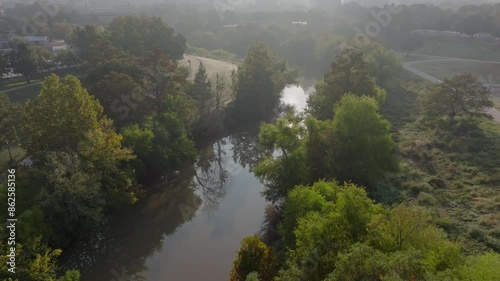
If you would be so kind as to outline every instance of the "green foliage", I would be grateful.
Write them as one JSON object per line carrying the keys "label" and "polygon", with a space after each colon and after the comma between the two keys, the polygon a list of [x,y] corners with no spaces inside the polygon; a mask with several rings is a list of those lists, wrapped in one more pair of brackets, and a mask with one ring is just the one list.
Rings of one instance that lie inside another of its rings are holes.
{"label": "green foliage", "polygon": [[494,280],[500,276],[500,254],[496,253],[490,252],[483,255],[470,257],[467,260],[466,264],[461,267],[459,271],[460,280],[474,280],[481,281]]}
{"label": "green foliage", "polygon": [[28,83],[30,83],[30,79],[47,60],[47,50],[43,49],[42,47],[36,46],[25,40],[17,37],[12,39],[10,43],[12,45],[13,49],[10,54],[10,65],[13,69],[15,73],[20,73],[24,75]]}
{"label": "green foliage", "polygon": [[142,56],[152,51],[156,48],[160,48],[164,52],[173,60],[181,60],[186,49],[186,39],[180,34],[175,34],[172,28],[167,25],[161,18],[137,17],[126,16],[128,17],[117,17],[111,22],[107,30],[109,40],[117,47],[133,55]]}
{"label": "green foliage", "polygon": [[26,146],[29,155],[35,155],[40,152],[61,150],[69,147],[75,151],[78,149],[79,143],[85,139],[85,134],[90,131],[100,127],[99,118],[101,118],[103,111],[102,107],[96,99],[88,94],[86,90],[81,86],[80,82],[76,77],[68,76],[65,82],[61,83],[59,78],[55,75],[51,75],[44,81],[41,93],[34,101],[30,101],[26,107],[26,119],[24,122],[28,134],[31,138]]}
{"label": "green foliage", "polygon": [[3,144],[7,141],[14,143],[18,138],[17,132],[21,126],[19,117],[23,115],[22,108],[18,105],[12,104],[7,94],[0,93],[0,143]]}
{"label": "green foliage", "polygon": [[[1,264],[0,269],[0,280],[6,281],[78,281],[80,276],[79,271],[70,271],[66,272],[64,277],[57,279],[57,273],[58,269],[57,264],[57,260],[62,252],[60,249],[53,250],[42,243],[40,238],[36,238],[29,241],[25,241],[22,245],[17,243],[16,248],[16,270],[15,274],[9,273],[7,270],[7,262],[9,259],[6,254],[0,257]],[[7,243],[3,241],[1,242],[0,249],[3,253],[7,253]],[[13,280],[12,277],[16,278]]]}
{"label": "green foliage", "polygon": [[366,96],[374,98],[379,101],[383,101],[386,94],[384,90],[377,86],[375,79],[371,74],[363,51],[352,49],[345,49],[337,56],[336,60],[332,63],[330,72],[325,75],[324,79],[316,85],[316,92],[310,95],[308,99],[308,110],[311,115],[321,120],[330,119],[333,117],[334,109],[335,104],[346,94],[351,93],[358,96]]}
{"label": "green foliage", "polygon": [[352,181],[358,184],[370,187],[374,186],[375,181],[382,176],[384,172],[392,172],[397,171],[398,167],[397,161],[393,153],[395,148],[390,132],[390,123],[381,116],[378,112],[378,105],[376,101],[369,97],[357,97],[350,94],[343,97],[340,101],[335,110],[335,117],[333,120],[333,134],[336,140],[334,148],[335,152],[334,156],[335,174],[340,181]]}
{"label": "green foliage", "polygon": [[[487,88],[480,82],[470,74],[461,74],[445,80],[444,82],[436,85],[429,92],[421,95],[421,102],[422,114],[425,121],[444,129],[456,129],[462,132],[464,127],[467,128],[468,123],[476,123],[477,119],[485,117],[484,108],[491,108],[493,104],[490,99],[490,94]],[[466,122],[465,126],[459,127],[457,122],[462,119]]]}
{"label": "green foliage", "polygon": [[258,277],[258,273],[257,272],[253,272],[249,274],[248,274],[245,280],[246,281],[259,281]]}
{"label": "green foliage", "polygon": [[306,186],[297,186],[290,192],[283,206],[283,219],[279,227],[279,233],[281,236],[285,245],[286,246],[293,249],[295,246],[295,238],[294,231],[297,226],[299,218],[304,216],[308,213],[313,211],[320,212],[324,209],[328,202],[334,201],[340,188],[340,186],[334,182],[325,182],[321,181],[314,184],[310,187]]}
{"label": "green foliage", "polygon": [[272,250],[267,247],[260,239],[257,235],[247,237],[242,240],[240,249],[237,257],[233,264],[229,281],[243,281],[247,280],[247,276],[254,272],[258,272],[258,279],[262,281],[272,281],[276,273],[277,262],[273,254]]}
{"label": "green foliage", "polygon": [[242,66],[240,66],[237,73],[236,96],[235,100],[233,104],[233,109],[236,119],[242,122],[251,122],[265,120],[273,116],[273,111],[279,105],[281,94],[286,85],[294,83],[296,78],[296,73],[288,69],[285,60],[279,60],[264,44],[257,44],[251,47],[245,60]]}
{"label": "green foliage", "polygon": [[254,169],[254,172],[259,179],[264,182],[267,188],[264,192],[266,199],[276,202],[285,197],[294,186],[300,184],[308,184],[310,180],[309,168],[306,161],[306,152],[302,138],[305,131],[301,124],[301,119],[290,112],[285,118],[281,119],[274,125],[268,124],[262,125],[259,137],[259,141],[263,146],[272,151],[277,150],[280,154],[277,158],[270,154]]}
{"label": "green foliage", "polygon": [[293,243],[293,239],[287,238],[290,231],[294,231],[296,238],[295,243],[288,251],[285,270],[280,271],[279,276],[276,280],[400,280],[426,280],[428,274],[447,274],[460,267],[465,263],[459,244],[449,241],[443,231],[433,224],[427,212],[414,206],[398,205],[388,210],[373,202],[362,188],[348,184],[341,187],[336,182],[318,182],[310,187],[298,186],[292,190],[284,204],[283,214],[284,218],[280,226],[280,234],[286,243]]}

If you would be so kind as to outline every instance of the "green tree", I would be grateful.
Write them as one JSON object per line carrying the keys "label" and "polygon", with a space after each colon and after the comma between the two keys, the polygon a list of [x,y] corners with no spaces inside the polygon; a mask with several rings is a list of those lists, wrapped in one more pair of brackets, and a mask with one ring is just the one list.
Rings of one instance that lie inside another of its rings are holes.
{"label": "green tree", "polygon": [[2,75],[8,74],[10,71],[10,64],[8,56],[8,54],[3,52],[0,52],[0,78],[4,76]]}
{"label": "green tree", "polygon": [[84,27],[79,27],[74,30],[69,39],[69,43],[76,47],[77,53],[80,59],[83,61],[87,59],[91,49],[91,46],[104,38],[104,31],[102,27],[92,25],[88,25]]}
{"label": "green tree", "polygon": [[56,64],[67,68],[78,65],[80,62],[80,60],[76,54],[73,50],[66,50],[59,53],[54,57],[54,61]]}
{"label": "green tree", "polygon": [[130,75],[123,73],[118,73],[113,71],[109,74],[104,75],[93,88],[92,93],[97,97],[104,108],[104,113],[113,120],[116,127],[120,128],[129,124],[141,123],[147,115],[151,113],[150,103],[149,103],[142,87]]}
{"label": "green tree", "polygon": [[54,236],[51,237],[52,243],[56,245],[66,246],[72,239],[77,237],[82,233],[88,233],[94,229],[102,225],[104,218],[105,199],[101,187],[99,175],[87,172],[88,168],[79,160],[77,155],[69,154],[65,152],[49,152],[45,158],[45,165],[36,172],[40,175],[41,189],[38,198],[48,220],[50,224],[54,229]]}
{"label": "green tree", "polygon": [[270,151],[275,151],[279,152],[279,157],[270,152],[266,158],[255,167],[254,172],[259,179],[265,184],[266,188],[263,193],[268,201],[277,202],[286,197],[288,193],[295,185],[304,184],[308,184],[310,180],[310,169],[306,160],[307,155],[302,138],[305,133],[305,129],[301,123],[301,118],[294,115],[294,113],[288,113],[286,117],[281,119],[275,124],[265,124],[261,126],[259,137],[259,143]]}
{"label": "green tree", "polygon": [[384,100],[386,94],[384,90],[377,86],[375,79],[370,73],[370,69],[364,53],[359,50],[349,48],[344,50],[337,56],[336,60],[332,63],[330,72],[325,75],[324,79],[316,85],[316,92],[310,95],[308,99],[308,112],[313,116],[321,120],[332,119],[334,106],[345,94],[350,93],[360,96],[368,96],[376,99],[380,101]]}
{"label": "green tree", "polygon": [[478,256],[473,256],[468,258],[466,262],[459,270],[459,280],[473,280],[482,281],[493,280],[497,279],[500,274],[500,254],[491,252]]}
{"label": "green tree", "polygon": [[478,118],[486,116],[483,109],[488,108],[493,106],[488,89],[480,82],[470,74],[461,74],[445,80],[441,83],[434,86],[429,92],[422,95],[420,100],[421,106],[421,111],[425,121],[429,121],[430,123],[439,125],[444,123],[447,128],[453,128],[459,118],[463,119],[467,122],[473,122]]}
{"label": "green tree", "polygon": [[143,56],[157,48],[161,49],[164,52],[173,60],[181,60],[186,49],[186,39],[180,34],[175,34],[173,29],[164,22],[161,18],[139,17],[134,17],[128,16],[115,18],[110,24],[108,28],[108,37],[115,47],[120,48],[133,55],[139,56]]}
{"label": "green tree", "polygon": [[0,145],[7,143],[7,142],[11,144],[16,142],[18,139],[18,135],[17,133],[21,126],[20,118],[22,115],[22,109],[19,105],[11,103],[9,98],[7,94],[0,93]]}
{"label": "green tree", "polygon": [[10,62],[12,68],[14,72],[24,75],[27,83],[30,83],[31,78],[38,70],[39,65],[40,61],[39,53],[34,45],[27,41],[21,38],[13,38],[10,43],[13,47],[13,51],[11,51]]}
{"label": "green tree", "polygon": [[233,108],[236,119],[242,121],[251,122],[265,120],[273,116],[273,111],[279,105],[281,94],[286,85],[294,83],[296,78],[296,72],[292,71],[287,68],[286,61],[277,59],[274,54],[264,44],[256,44],[251,47],[243,64],[238,70],[236,84],[236,96],[233,104]]}
{"label": "green tree", "polygon": [[298,219],[298,224],[295,230],[296,240],[296,249],[288,254],[288,261],[295,265],[306,273],[306,280],[317,281],[322,280],[328,276],[335,268],[338,253],[347,250],[355,243],[365,241],[368,237],[369,233],[368,231],[370,223],[374,217],[384,213],[382,206],[375,204],[372,200],[368,198],[365,190],[359,187],[352,185],[346,185],[339,189],[335,197],[328,206],[319,212],[310,212]]}
{"label": "green tree", "polygon": [[293,249],[295,248],[295,238],[294,231],[297,226],[299,218],[303,217],[310,212],[322,212],[326,206],[328,202],[335,201],[338,191],[339,193],[340,186],[335,182],[327,182],[321,181],[309,186],[296,186],[288,195],[283,206],[283,219],[279,227],[279,231],[284,243],[288,248]]}
{"label": "green tree", "polygon": [[[7,281],[79,281],[80,275],[78,271],[71,270],[66,272],[64,276],[58,279],[57,276],[58,269],[57,264],[57,260],[62,252],[60,249],[51,249],[41,242],[41,238],[36,238],[16,245],[17,252],[16,259],[16,273],[12,274],[7,271],[7,262],[9,259],[6,254],[0,257],[1,264],[0,269],[0,280]],[[2,241],[0,248],[2,252],[7,253],[7,243]]]}
{"label": "green tree", "polygon": [[211,114],[213,109],[212,98],[213,100],[212,87],[211,82],[208,78],[205,67],[201,62],[198,70],[195,75],[193,85],[189,91],[192,98],[198,102],[197,111],[197,115],[194,120],[193,131],[195,135],[199,134],[199,131],[204,129],[214,121]]}
{"label": "green tree", "polygon": [[29,102],[26,107],[26,112],[24,120],[26,134],[30,138],[22,145],[35,160],[41,160],[40,165],[44,165],[44,159],[48,152],[66,152],[77,155],[88,167],[99,179],[107,205],[111,206],[126,203],[134,200],[133,183],[127,171],[122,169],[121,165],[134,158],[131,151],[122,147],[122,136],[115,132],[111,121],[103,116],[103,109],[99,102],[84,89],[77,78],[69,75],[63,84],[56,75],[52,75],[44,81],[40,95],[34,100]]}
{"label": "green tree", "polygon": [[376,180],[380,178],[385,172],[395,172],[398,168],[397,160],[394,153],[395,145],[390,133],[390,123],[381,116],[378,111],[379,109],[378,104],[373,98],[367,97],[358,97],[349,93],[341,99],[335,110],[335,116],[333,122],[333,134],[335,138],[334,156],[335,174],[340,181],[352,181],[358,184],[370,187],[374,186]]}
{"label": "green tree", "polygon": [[241,243],[241,247],[238,251],[238,255],[233,264],[233,267],[230,274],[230,281],[246,281],[248,275],[254,272],[258,272],[258,279],[262,281],[271,281],[276,274],[277,262],[271,249],[268,248],[260,239],[257,235],[254,235],[243,239]]}

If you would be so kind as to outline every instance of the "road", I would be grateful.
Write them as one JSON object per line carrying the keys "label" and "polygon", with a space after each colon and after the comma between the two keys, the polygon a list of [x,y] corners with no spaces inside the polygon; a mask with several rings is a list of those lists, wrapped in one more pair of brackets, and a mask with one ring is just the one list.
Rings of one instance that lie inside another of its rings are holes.
{"label": "road", "polygon": [[[488,61],[473,60],[454,58],[435,58],[437,59],[423,60],[404,62],[402,64],[403,68],[426,80],[430,81],[434,83],[440,83],[443,81],[435,77],[417,69],[413,67],[413,64],[418,63],[432,62],[447,61],[467,61],[480,62],[500,64],[500,62]],[[490,108],[485,111],[492,116],[495,121],[500,123],[500,111],[495,108]]]}

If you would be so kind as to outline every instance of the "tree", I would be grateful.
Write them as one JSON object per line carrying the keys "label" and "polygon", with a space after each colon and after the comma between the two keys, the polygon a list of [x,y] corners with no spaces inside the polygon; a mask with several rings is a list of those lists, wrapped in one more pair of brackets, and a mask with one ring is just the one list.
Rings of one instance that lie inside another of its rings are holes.
{"label": "tree", "polygon": [[328,202],[335,201],[338,192],[341,187],[335,182],[327,182],[322,181],[314,183],[312,186],[297,186],[289,193],[283,206],[283,219],[279,227],[279,233],[282,238],[284,243],[288,248],[293,249],[295,248],[295,237],[294,232],[298,224],[299,219],[311,212],[322,212],[325,208]]}
{"label": "tree", "polygon": [[376,85],[375,79],[371,76],[368,64],[362,51],[354,49],[345,49],[337,56],[336,60],[332,63],[330,72],[326,74],[323,80],[316,85],[316,92],[310,95],[308,99],[308,110],[311,115],[321,120],[330,119],[333,117],[333,110],[335,105],[345,94],[350,93],[360,96],[366,96],[374,98],[381,102],[385,98],[386,92]]}
{"label": "tree", "polygon": [[127,16],[125,17],[116,17],[110,24],[108,30],[108,37],[115,47],[120,48],[133,55],[139,56],[143,56],[157,48],[163,51],[173,60],[181,60],[186,49],[186,39],[180,34],[175,34],[173,29],[169,26],[160,18],[136,17]]}
{"label": "tree", "polygon": [[98,41],[103,39],[103,32],[102,27],[100,28],[96,26],[92,25],[86,25],[88,26],[76,28],[71,35],[70,39],[68,40],[76,49],[79,57],[83,61],[87,59],[92,45],[96,44]]}
{"label": "tree", "polygon": [[72,76],[67,76],[65,82],[61,83],[57,75],[51,75],[43,81],[41,94],[34,100],[27,103],[24,121],[26,134],[30,137],[23,146],[31,157],[43,166],[48,159],[46,157],[48,152],[65,152],[76,155],[84,162],[86,169],[98,177],[102,193],[106,201],[107,207],[111,207],[125,203],[129,203],[135,199],[133,182],[128,171],[122,168],[122,164],[134,158],[131,150],[123,148],[121,143],[123,137],[115,132],[111,121],[103,116],[103,109],[99,102],[84,89],[77,78]]}
{"label": "tree", "polygon": [[106,74],[93,88],[93,94],[97,97],[104,108],[104,113],[113,120],[117,128],[120,128],[128,124],[139,123],[151,112],[150,106],[143,88],[130,75],[123,73],[111,72],[110,74]]}
{"label": "tree", "polygon": [[291,71],[287,68],[286,61],[277,59],[274,54],[264,44],[257,44],[251,47],[243,64],[238,70],[237,74],[236,95],[233,105],[234,114],[236,118],[241,121],[252,122],[265,120],[273,115],[273,110],[276,109],[280,101],[281,94],[286,85],[294,83],[296,76],[296,72]]}
{"label": "tree", "polygon": [[288,260],[291,264],[296,266],[305,273],[305,280],[318,281],[323,280],[334,270],[338,258],[338,254],[348,249],[355,243],[365,241],[369,236],[368,227],[373,218],[383,213],[383,207],[374,203],[367,195],[365,189],[350,184],[346,184],[336,192],[334,197],[330,204],[318,212],[310,212],[298,219],[298,224],[294,232],[296,237],[296,249],[288,254]]}
{"label": "tree", "polygon": [[196,72],[193,85],[190,90],[190,96],[198,102],[197,111],[197,115],[193,127],[193,131],[195,135],[201,130],[212,123],[213,121],[210,115],[213,109],[212,106],[212,97],[213,99],[211,81],[209,80],[203,63],[200,63],[200,65],[197,72]]}
{"label": "tree", "polygon": [[24,75],[27,83],[30,83],[31,77],[33,74],[37,72],[40,60],[39,55],[34,45],[23,39],[19,38],[15,38],[10,42],[14,50],[11,53],[10,62],[14,72]]}
{"label": "tree", "polygon": [[29,155],[35,155],[40,152],[55,151],[61,151],[68,147],[75,151],[77,151],[81,142],[85,140],[85,134],[90,131],[100,127],[100,120],[103,114],[103,108],[95,98],[89,95],[87,91],[82,87],[80,82],[76,77],[68,76],[65,82],[61,83],[59,77],[53,74],[45,79],[43,83],[41,92],[35,100],[29,102],[26,108],[27,114],[25,122],[28,131],[31,138],[26,145],[27,150]]}
{"label": "tree", "polygon": [[[1,256],[0,280],[19,281],[79,281],[80,277],[80,272],[73,270],[66,271],[64,276],[57,279],[57,271],[58,273],[57,260],[62,252],[59,248],[54,250],[43,244],[40,237],[28,241],[25,241],[16,245],[17,250],[16,261],[16,273],[14,274],[9,273],[7,269],[7,263],[9,259],[6,254]],[[7,243],[1,243],[0,249],[3,252],[7,253]]]}
{"label": "tree", "polygon": [[[307,155],[302,138],[304,137],[305,129],[301,124],[301,118],[294,115],[294,113],[288,113],[286,117],[281,119],[275,124],[262,124],[259,136],[259,143],[271,152],[267,156],[254,170],[255,175],[265,184],[266,188],[263,193],[267,200],[274,202],[278,202],[286,197],[291,189],[295,186],[301,184],[308,184],[311,179],[309,174],[310,169],[306,160]],[[274,151],[278,151],[279,155],[273,154]]]}
{"label": "tree", "polygon": [[486,116],[483,109],[488,108],[493,106],[488,89],[480,82],[470,74],[461,74],[445,80],[441,83],[435,85],[429,92],[422,95],[420,99],[422,114],[425,120],[429,121],[434,124],[446,123],[448,128],[455,126],[458,117],[468,122],[472,122],[476,119]]}
{"label": "tree", "polygon": [[9,74],[10,72],[10,63],[8,58],[8,54],[3,52],[0,52],[0,78],[4,76],[2,75]]}
{"label": "tree", "polygon": [[335,174],[340,181],[351,181],[355,183],[369,187],[373,187],[376,181],[385,172],[392,172],[397,171],[398,167],[397,161],[393,152],[395,145],[390,133],[390,123],[379,114],[379,107],[377,102],[373,98],[367,97],[358,97],[349,93],[341,99],[335,110],[335,116],[333,120],[333,134],[335,138],[334,155]]}
{"label": "tree", "polygon": [[12,143],[18,140],[18,136],[17,133],[21,126],[19,119],[22,115],[22,108],[18,105],[11,103],[9,98],[7,94],[0,93],[0,146],[7,142]]}
{"label": "tree", "polygon": [[78,65],[80,61],[76,54],[73,50],[66,50],[59,53],[54,57],[54,61],[56,65],[63,66],[67,68]]}
{"label": "tree", "polygon": [[258,279],[262,281],[271,281],[276,274],[277,262],[271,249],[268,248],[260,239],[257,235],[255,235],[242,239],[241,246],[236,259],[233,264],[233,267],[230,274],[230,281],[246,281],[248,275],[254,272],[258,272]]}
{"label": "tree", "polygon": [[468,35],[472,38],[473,38],[475,34],[480,32],[482,28],[483,22],[483,16],[479,14],[475,14],[464,17],[460,20],[456,26],[456,30],[464,33]]}
{"label": "tree", "polygon": [[54,229],[54,234],[51,238],[53,244],[63,246],[68,245],[71,240],[78,237],[82,233],[89,233],[103,224],[104,220],[104,215],[105,201],[101,187],[99,174],[93,173],[89,173],[85,163],[78,159],[78,155],[74,155],[64,152],[49,152],[45,157],[44,164],[37,173],[42,176],[38,179],[42,186],[39,196],[40,203],[44,210],[50,224]]}
{"label": "tree", "polygon": [[423,42],[421,37],[417,35],[413,34],[408,37],[401,42],[401,49],[407,52],[407,56],[409,56],[410,52],[414,51],[423,45]]}

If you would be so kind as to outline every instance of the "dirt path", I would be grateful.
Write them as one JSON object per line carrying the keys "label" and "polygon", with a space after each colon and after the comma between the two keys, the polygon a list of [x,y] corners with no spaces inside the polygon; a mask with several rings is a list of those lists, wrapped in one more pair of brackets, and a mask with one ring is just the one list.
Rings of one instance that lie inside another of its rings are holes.
{"label": "dirt path", "polygon": [[[447,61],[463,61],[480,62],[489,63],[500,64],[500,62],[488,61],[473,60],[454,58],[438,58],[440,59],[421,60],[406,62],[402,63],[403,68],[426,80],[430,81],[434,83],[440,83],[443,81],[435,77],[413,67],[413,64],[418,63],[432,62]],[[500,123],[500,111],[495,108],[491,108],[486,111],[494,118],[494,120]],[[485,85],[488,86],[490,85]]]}

